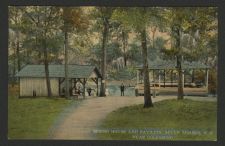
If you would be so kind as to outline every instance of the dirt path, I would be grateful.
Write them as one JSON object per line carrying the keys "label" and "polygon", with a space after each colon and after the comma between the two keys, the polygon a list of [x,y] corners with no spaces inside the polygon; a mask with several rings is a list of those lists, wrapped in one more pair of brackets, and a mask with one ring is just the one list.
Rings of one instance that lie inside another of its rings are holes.
{"label": "dirt path", "polygon": [[[137,104],[139,104],[143,103],[143,97],[129,97],[126,96],[122,97],[100,97],[92,98],[82,101],[81,105],[80,105],[72,111],[70,111],[69,115],[65,117],[65,118],[58,126],[58,127],[53,128],[56,129],[51,132],[54,133],[50,138],[53,139],[80,140],[90,140],[95,139],[95,138],[92,133],[92,129],[93,131],[98,125],[106,116],[106,115],[115,110],[121,107]],[[154,98],[153,97],[153,102],[155,102],[167,99],[172,99],[177,97],[174,96],[162,96]]]}

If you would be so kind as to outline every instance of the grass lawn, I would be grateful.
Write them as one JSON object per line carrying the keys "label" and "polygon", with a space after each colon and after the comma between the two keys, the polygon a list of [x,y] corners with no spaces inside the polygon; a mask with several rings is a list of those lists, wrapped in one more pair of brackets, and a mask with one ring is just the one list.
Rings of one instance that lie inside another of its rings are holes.
{"label": "grass lawn", "polygon": [[209,102],[186,100],[186,99],[181,101],[175,100],[167,100],[155,103],[153,108],[144,109],[142,105],[138,105],[127,107],[122,108],[111,113],[107,116],[99,126],[96,132],[95,132],[98,139],[129,140],[216,140],[217,134],[217,102]]}
{"label": "grass lawn", "polygon": [[56,118],[63,109],[64,108],[73,102],[77,102],[76,101],[63,99],[63,98],[50,99],[42,97],[41,98],[31,99],[33,98],[25,99],[18,99],[18,90],[16,86],[13,90],[9,88],[8,107],[8,138],[11,139],[43,139],[47,138],[48,134],[49,131],[48,131],[51,126]]}

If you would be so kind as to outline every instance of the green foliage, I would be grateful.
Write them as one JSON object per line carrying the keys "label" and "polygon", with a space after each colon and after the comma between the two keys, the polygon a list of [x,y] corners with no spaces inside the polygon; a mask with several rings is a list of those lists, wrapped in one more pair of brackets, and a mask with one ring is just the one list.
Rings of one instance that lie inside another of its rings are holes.
{"label": "green foliage", "polygon": [[106,47],[107,49],[107,61],[108,63],[112,61],[114,59],[116,59],[121,56],[122,52],[120,48],[120,45],[117,43],[109,43],[109,45],[108,43]]}
{"label": "green foliage", "polygon": [[65,33],[66,30],[68,32],[74,30],[77,32],[83,31],[88,29],[89,25],[88,16],[86,15],[85,14],[82,8],[80,7],[63,7],[62,10],[63,11],[62,16],[64,23],[63,27],[62,25],[62,29]]}
{"label": "green foliage", "polygon": [[95,7],[92,11],[90,15],[90,19],[94,22],[93,23],[92,31],[97,32],[98,32],[102,33],[104,28],[104,23],[109,23],[109,28],[112,28],[111,15],[112,17],[113,11],[116,9],[113,7]]}
{"label": "green foliage", "polygon": [[95,55],[97,57],[95,58],[100,58],[102,55],[101,48],[101,44],[99,44],[101,43],[97,44],[94,46],[93,47],[91,50],[91,53]]}
{"label": "green foliage", "polygon": [[127,56],[130,61],[135,65],[135,63],[136,61],[138,65],[139,64],[142,62],[142,54],[140,48],[141,46],[136,43],[131,43],[133,44],[129,44],[129,50],[127,52]]}
{"label": "green foliage", "polygon": [[120,8],[115,10],[112,17],[113,20],[121,22],[121,23],[125,28],[127,27],[136,31],[137,32],[139,32],[146,28],[146,27],[150,25],[154,25],[156,24],[155,22],[157,21],[154,21],[159,19],[156,19],[160,17],[161,16],[157,15],[159,9],[154,7],[134,7],[132,8]]}
{"label": "green foliage", "polygon": [[109,77],[110,79],[119,80],[131,80],[135,78],[136,76],[136,71],[135,67],[131,67],[133,66],[122,69],[118,70],[114,69],[111,69],[109,72]]}
{"label": "green foliage", "polygon": [[[48,48],[50,53],[54,56],[53,58],[51,56],[49,61],[52,61],[52,59],[57,59],[59,54],[58,53],[61,48],[62,50],[63,44],[62,46],[63,37],[60,33],[59,29],[61,26],[60,20],[58,16],[59,16],[59,9],[56,7],[47,7],[31,6],[29,7],[10,7],[9,10],[12,11],[12,10],[16,10],[20,12],[20,25],[19,30],[21,34],[22,32],[23,39],[21,42],[21,48],[20,52],[21,56],[24,56],[23,64],[35,63],[44,61],[43,60],[43,56],[42,54],[44,46],[44,42],[46,41],[47,48]],[[46,31],[46,37],[43,36]],[[10,18],[11,19],[13,18],[13,14]],[[10,24],[14,24],[11,22],[10,20]],[[34,56],[32,57],[29,56]]]}
{"label": "green foliage", "polygon": [[167,40],[166,40],[161,37],[157,37],[154,41],[154,49],[151,45],[148,49],[148,58],[151,60],[155,60],[157,57],[162,58],[163,58],[163,53],[166,53],[163,51],[167,50],[165,49],[165,45],[167,42]]}
{"label": "green foliage", "polygon": [[[107,51],[107,63],[111,63],[112,61],[112,60],[116,59],[121,56],[122,53],[119,45],[116,41],[115,44],[113,41],[112,43],[108,43],[106,47]],[[91,50],[91,54],[94,54],[93,60],[95,57],[96,62],[102,55],[102,48],[101,44],[96,44]]]}
{"label": "green foliage", "polygon": [[[169,54],[177,54],[180,52],[186,59],[187,60],[200,60],[205,62],[208,58],[214,57],[217,52],[217,46],[210,40],[217,40],[217,8],[211,7],[179,7],[175,8],[167,8],[167,13],[164,14],[165,19],[166,18],[168,26],[172,28],[171,29],[170,33],[172,38],[172,46],[171,53],[166,53]],[[181,44],[180,43],[179,48],[175,47],[176,43],[174,39],[176,38],[177,33],[175,29],[178,29],[180,36],[178,36]],[[213,55],[212,52],[216,52]],[[184,36],[182,41],[182,36]],[[179,28],[174,28],[177,27]],[[195,43],[192,42],[194,41]]]}
{"label": "green foliage", "polygon": [[[37,64],[43,62],[43,42],[46,40],[49,53],[49,59],[50,63],[62,63],[64,36],[63,32],[66,26],[69,31],[69,42],[70,59],[77,63],[89,63],[93,61],[98,65],[101,60],[102,37],[103,27],[106,22],[109,23],[109,31],[107,39],[109,44],[106,45],[107,51],[107,63],[109,63],[114,59],[121,56],[125,57],[133,64],[140,64],[142,61],[141,52],[140,31],[144,29],[152,31],[156,29],[161,32],[166,32],[173,39],[165,40],[156,36],[155,41],[147,34],[148,57],[153,60],[157,54],[164,54],[163,58],[168,59],[174,59],[176,54],[181,50],[183,58],[190,61],[194,60],[203,62],[216,69],[217,64],[216,57],[218,52],[217,37],[217,8],[211,7],[154,7],[78,7],[58,7],[24,6],[22,7],[9,7],[9,25],[10,29],[9,38],[9,47],[10,71],[12,71],[14,66],[12,61],[18,58],[13,51],[17,36],[15,31],[19,31],[20,37],[20,49],[19,53],[22,66],[29,63],[33,63]],[[172,29],[175,30],[175,26],[180,28],[181,34],[180,49],[176,49],[174,41],[175,33]],[[130,42],[130,33],[136,37],[136,41],[140,43]],[[170,43],[171,40],[172,45],[170,49],[164,49],[164,43]],[[125,35],[125,50],[123,46],[123,32]],[[47,36],[45,39],[43,36],[44,31],[47,31]],[[152,48],[154,42],[154,50]]]}

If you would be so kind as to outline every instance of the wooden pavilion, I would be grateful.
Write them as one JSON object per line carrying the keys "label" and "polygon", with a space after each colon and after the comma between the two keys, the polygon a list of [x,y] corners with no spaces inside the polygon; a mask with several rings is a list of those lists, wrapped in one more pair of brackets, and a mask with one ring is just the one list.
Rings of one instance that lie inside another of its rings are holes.
{"label": "wooden pavilion", "polygon": [[[149,70],[150,82],[151,86],[155,88],[156,89],[158,93],[168,92],[173,93],[177,93],[177,88],[173,88],[178,86],[177,81],[174,80],[179,77],[178,76],[177,69],[177,64],[176,60],[165,60],[157,59],[153,61],[148,60],[148,66]],[[209,66],[206,65],[199,62],[192,62],[184,61],[181,66],[183,72],[182,77],[184,92],[187,96],[188,95],[208,94],[208,76]],[[143,78],[142,73],[143,67],[144,66],[140,65],[136,67],[137,71],[137,78],[136,84],[140,86],[143,82]],[[204,72],[205,76],[204,80],[199,83],[195,80],[195,74],[196,70],[200,70]],[[192,77],[189,81],[187,79],[188,75]],[[169,76],[170,77],[169,81],[165,78]]]}
{"label": "wooden pavilion", "polygon": [[[18,72],[16,76],[19,77],[20,92],[19,96],[21,97],[42,96],[47,96],[47,90],[45,74],[45,69],[44,65],[27,65]],[[68,76],[69,80],[70,96],[74,95],[78,89],[77,88],[81,89],[80,93],[85,97],[86,86],[87,82],[93,81],[94,82],[96,91],[96,95],[98,96],[99,90],[99,85],[101,82],[101,75],[97,67],[89,65],[74,65],[70,64],[69,66],[68,64]],[[65,70],[65,65],[49,65],[49,75],[51,87],[52,95],[55,96],[64,96],[65,92],[65,75],[64,68]],[[81,84],[82,88],[80,88]]]}

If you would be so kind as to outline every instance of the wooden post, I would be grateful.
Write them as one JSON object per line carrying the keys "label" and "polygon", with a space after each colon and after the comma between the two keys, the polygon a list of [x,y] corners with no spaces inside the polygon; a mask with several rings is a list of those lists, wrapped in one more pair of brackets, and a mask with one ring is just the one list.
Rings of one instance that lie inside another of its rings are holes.
{"label": "wooden post", "polygon": [[184,70],[182,70],[182,79],[183,89],[184,87],[185,82],[184,77]]}
{"label": "wooden post", "polygon": [[[102,78],[100,78],[100,85],[102,82]],[[100,93],[99,91],[99,95],[100,97]],[[100,92],[100,89],[99,90]]]}
{"label": "wooden post", "polygon": [[195,78],[194,74],[195,70],[193,68],[192,73],[192,83],[194,83],[194,78]]}
{"label": "wooden post", "polygon": [[153,71],[153,82],[155,87],[155,80],[154,75],[155,77],[154,68]]}
{"label": "wooden post", "polygon": [[[59,94],[61,94],[61,85],[65,80],[65,78],[59,78],[59,91],[60,89]],[[65,90],[65,87],[64,88]],[[64,92],[64,94],[65,94],[65,93]]]}
{"label": "wooden post", "polygon": [[75,91],[77,90],[76,83],[77,85],[77,81],[75,77],[74,81],[74,85]]}
{"label": "wooden post", "polygon": [[160,75],[160,69],[159,71],[159,75],[158,73],[159,77],[159,80],[158,78],[159,84],[159,90],[161,86],[160,81],[161,80]]}
{"label": "wooden post", "polygon": [[151,85],[151,70],[149,70],[149,81]]}
{"label": "wooden post", "polygon": [[171,88],[173,84],[173,70],[171,70]]}
{"label": "wooden post", "polygon": [[152,72],[153,70],[153,76],[152,74],[153,78],[153,88],[154,86],[153,94],[153,98],[155,98],[156,97],[156,93],[155,89],[156,91],[155,86],[156,86],[155,81],[155,73],[153,68]]}
{"label": "wooden post", "polygon": [[61,86],[60,81],[60,77],[58,81],[59,87],[59,95],[60,97],[61,89],[60,91]]}
{"label": "wooden post", "polygon": [[96,81],[97,91],[96,92],[96,96],[98,96],[98,78],[97,76]]}
{"label": "wooden post", "polygon": [[166,72],[164,68],[164,89],[165,87],[166,76]]}
{"label": "wooden post", "polygon": [[97,87],[96,95],[97,97],[99,92],[98,89],[98,77],[96,78],[90,78],[93,80]]}
{"label": "wooden post", "polygon": [[21,96],[21,84],[20,77],[18,78],[19,80],[19,97],[18,98],[22,97]]}
{"label": "wooden post", "polygon": [[86,79],[84,77],[83,82],[83,98],[85,98],[85,91]]}
{"label": "wooden post", "polygon": [[205,80],[206,90],[208,94],[208,78],[209,74],[208,73],[208,69],[206,69],[206,78]]}

